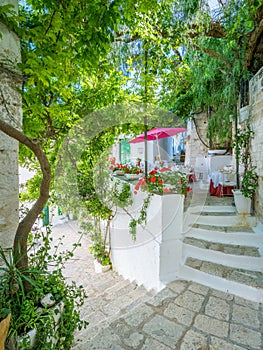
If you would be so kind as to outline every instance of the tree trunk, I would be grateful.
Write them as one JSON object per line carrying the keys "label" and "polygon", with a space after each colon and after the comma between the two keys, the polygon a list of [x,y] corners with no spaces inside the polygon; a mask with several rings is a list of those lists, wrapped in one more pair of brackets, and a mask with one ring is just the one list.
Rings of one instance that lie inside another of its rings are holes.
{"label": "tree trunk", "polygon": [[17,266],[20,268],[28,268],[27,243],[27,239],[32,227],[38,216],[42,211],[49,197],[49,191],[51,179],[51,171],[49,163],[46,156],[40,146],[39,142],[30,139],[24,135],[24,134],[5,122],[0,120],[0,130],[12,138],[13,138],[22,143],[30,149],[34,153],[38,160],[40,164],[41,169],[43,176],[42,181],[40,187],[40,192],[39,197],[33,206],[27,214],[19,224],[16,233],[13,247],[15,254],[18,259],[17,262]]}

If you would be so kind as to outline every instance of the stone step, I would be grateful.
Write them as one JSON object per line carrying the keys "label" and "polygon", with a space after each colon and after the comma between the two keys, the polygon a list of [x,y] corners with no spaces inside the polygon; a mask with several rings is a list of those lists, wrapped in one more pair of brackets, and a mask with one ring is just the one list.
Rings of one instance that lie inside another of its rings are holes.
{"label": "stone step", "polygon": [[216,205],[218,206],[212,205],[206,205],[202,206],[195,206],[189,207],[189,209],[188,211],[193,214],[204,213],[208,213],[206,214],[213,213],[218,213],[218,215],[226,214],[224,215],[236,214],[236,210],[234,206],[226,205]]}
{"label": "stone step", "polygon": [[185,278],[193,281],[197,280],[201,283],[210,287],[234,294],[254,301],[261,302],[263,301],[263,273],[261,267],[261,271],[255,271],[250,269],[225,266],[224,265],[196,258],[188,257],[182,269],[182,272]]}
{"label": "stone step", "polygon": [[82,343],[95,337],[100,330],[106,327],[115,320],[131,312],[147,302],[150,301],[154,294],[154,291],[148,291],[142,286],[138,286],[136,283],[125,280],[124,281],[120,275],[120,280],[119,282],[99,295],[90,299],[90,308],[86,306],[84,309],[86,314],[81,314],[82,319],[86,320],[90,323],[86,330],[82,330],[80,334],[76,331],[74,342],[72,349],[77,349],[82,346]]}
{"label": "stone step", "polygon": [[262,246],[263,250],[263,231],[259,232],[256,231],[255,228],[238,228],[232,229],[228,227],[224,227],[222,228],[218,227],[214,227],[214,230],[211,230],[211,226],[202,227],[198,226],[197,227],[189,228],[187,232],[184,233],[184,236],[198,239],[227,244],[236,244],[259,247]]}
{"label": "stone step", "polygon": [[255,226],[256,224],[256,220],[254,217],[250,216],[244,217],[246,216],[236,215],[211,215],[191,214],[191,220],[193,224],[202,225],[216,226],[222,227],[220,226],[229,227],[227,226],[234,227],[248,227]]}
{"label": "stone step", "polygon": [[254,246],[249,246],[233,244],[228,244],[219,242],[215,242],[202,239],[199,239],[191,237],[186,237],[183,242],[188,245],[191,245],[199,248],[221,252],[227,254],[237,255],[241,256],[245,256],[260,257],[259,248]]}
{"label": "stone step", "polygon": [[205,220],[197,220],[199,221],[193,224],[192,225],[193,228],[198,228],[206,230],[217,231],[228,233],[233,233],[233,232],[237,233],[242,232],[252,233],[254,232],[252,227],[245,225],[246,226],[239,225],[241,226],[235,225],[234,221],[232,224],[234,226],[231,226],[231,222],[226,222],[226,220],[222,220],[220,224],[220,222],[212,221],[210,223]]}

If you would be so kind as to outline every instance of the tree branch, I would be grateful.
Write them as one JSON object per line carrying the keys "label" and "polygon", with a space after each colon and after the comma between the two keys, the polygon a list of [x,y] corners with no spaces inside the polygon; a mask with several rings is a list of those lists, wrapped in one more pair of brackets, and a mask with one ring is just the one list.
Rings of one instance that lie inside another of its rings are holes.
{"label": "tree branch", "polygon": [[194,43],[194,48],[198,50],[202,51],[215,58],[217,58],[221,60],[225,63],[228,68],[232,68],[231,64],[221,55],[218,53],[210,49],[205,48],[201,48],[201,47],[195,44]]}

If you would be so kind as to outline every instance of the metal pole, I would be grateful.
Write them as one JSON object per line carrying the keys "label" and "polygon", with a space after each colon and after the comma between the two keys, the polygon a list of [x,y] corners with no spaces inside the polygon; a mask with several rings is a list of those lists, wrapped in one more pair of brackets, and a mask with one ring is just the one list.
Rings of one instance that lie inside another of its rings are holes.
{"label": "metal pole", "polygon": [[145,116],[144,119],[144,149],[145,153],[144,156],[144,160],[145,164],[144,165],[144,169],[146,181],[147,181],[148,171],[148,155],[147,138],[147,116]]}

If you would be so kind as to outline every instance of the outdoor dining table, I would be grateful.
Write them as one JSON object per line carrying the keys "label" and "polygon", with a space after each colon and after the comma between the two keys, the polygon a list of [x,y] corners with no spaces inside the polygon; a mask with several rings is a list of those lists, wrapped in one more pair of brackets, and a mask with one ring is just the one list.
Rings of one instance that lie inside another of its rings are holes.
{"label": "outdoor dining table", "polygon": [[210,178],[210,182],[209,191],[211,196],[223,197],[224,196],[233,196],[232,189],[235,187],[233,182],[229,181],[228,180],[228,175],[232,173],[229,172],[219,171],[215,171],[211,173]]}

